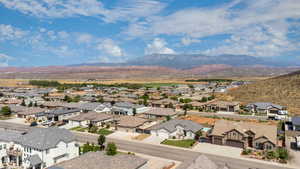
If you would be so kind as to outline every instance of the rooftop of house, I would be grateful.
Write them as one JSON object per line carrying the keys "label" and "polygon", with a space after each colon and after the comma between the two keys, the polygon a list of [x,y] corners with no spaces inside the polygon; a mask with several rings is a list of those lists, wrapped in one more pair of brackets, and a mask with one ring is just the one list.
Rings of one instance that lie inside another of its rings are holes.
{"label": "rooftop of house", "polygon": [[25,134],[20,136],[16,142],[22,145],[34,148],[41,150],[45,150],[47,149],[56,147],[57,144],[62,141],[63,142],[68,143],[74,141],[75,141],[75,136],[69,131],[65,129],[53,128],[33,128],[30,130]]}
{"label": "rooftop of house", "polygon": [[106,114],[94,112],[90,112],[86,113],[81,113],[80,115],[70,118],[69,119],[69,120],[76,121],[83,121],[87,120],[96,121],[101,121],[111,119],[113,118],[113,116]]}
{"label": "rooftop of house", "polygon": [[239,102],[235,102],[223,101],[216,100],[216,101],[209,102],[208,104],[212,105],[216,105],[220,107],[235,106],[239,104]]}
{"label": "rooftop of house", "polygon": [[[17,113],[20,115],[32,115],[40,113],[45,111],[48,109],[45,109],[37,107],[25,107],[20,111]],[[21,107],[23,107],[22,105]]]}
{"label": "rooftop of house", "polygon": [[294,116],[296,117],[292,117],[292,124],[295,125],[299,125],[300,127],[300,116]]}
{"label": "rooftop of house", "polygon": [[148,121],[148,120],[134,116],[122,116],[117,119],[118,123],[118,126],[125,127],[129,127],[133,128],[138,127],[142,125]]}
{"label": "rooftop of house", "polygon": [[14,130],[9,130],[1,129],[0,132],[0,141],[11,142],[15,142],[22,134],[21,132],[13,131]]}
{"label": "rooftop of house", "polygon": [[188,130],[194,132],[194,133],[202,129],[203,127],[203,126],[199,124],[189,120],[182,120],[174,119],[161,124],[156,125],[152,127],[151,126],[151,130],[157,130],[164,129],[170,132],[174,132],[175,131],[177,126],[181,126],[186,130]]}
{"label": "rooftop of house", "polygon": [[261,109],[265,110],[263,109],[269,109],[267,108],[273,107],[278,109],[282,109],[286,107],[279,105],[267,102],[258,102],[254,103],[251,103],[246,106],[248,107],[253,105],[256,106],[257,109]]}
{"label": "rooftop of house", "polygon": [[114,156],[108,156],[103,152],[88,152],[88,153],[68,161],[63,162],[47,169],[136,169],[140,168],[146,164],[147,160],[134,155],[120,154],[118,154]]}
{"label": "rooftop of house", "polygon": [[247,131],[251,131],[251,132],[255,133],[255,138],[258,138],[263,136],[268,138],[272,143],[276,144],[277,136],[277,126],[275,125],[270,125],[257,123],[245,122],[237,122],[225,120],[220,120],[216,121],[212,132],[211,135],[223,136],[225,133],[234,129],[240,132],[241,133],[246,134]]}
{"label": "rooftop of house", "polygon": [[190,166],[187,167],[187,169],[228,169],[228,167],[226,166],[219,167],[217,164],[210,160],[207,156],[203,155],[200,155],[200,156],[196,158],[196,159],[191,162]]}
{"label": "rooftop of house", "polygon": [[144,113],[145,114],[155,115],[162,116],[171,116],[176,115],[176,113],[174,109],[168,108],[151,108],[150,110]]}
{"label": "rooftop of house", "polygon": [[118,102],[114,104],[114,107],[125,108],[141,108],[145,106],[143,105],[133,104],[129,102]]}

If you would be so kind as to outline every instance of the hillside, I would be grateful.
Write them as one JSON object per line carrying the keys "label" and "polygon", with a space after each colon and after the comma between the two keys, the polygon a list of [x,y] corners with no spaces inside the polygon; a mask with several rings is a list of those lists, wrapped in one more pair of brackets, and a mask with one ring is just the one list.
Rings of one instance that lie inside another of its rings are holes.
{"label": "hillside", "polygon": [[288,106],[290,112],[296,114],[300,114],[300,70],[292,73],[285,75],[260,81],[258,81],[255,83],[243,86],[237,89],[232,90],[227,94],[234,100],[238,100],[246,103],[253,102],[271,102],[276,103],[282,105]]}

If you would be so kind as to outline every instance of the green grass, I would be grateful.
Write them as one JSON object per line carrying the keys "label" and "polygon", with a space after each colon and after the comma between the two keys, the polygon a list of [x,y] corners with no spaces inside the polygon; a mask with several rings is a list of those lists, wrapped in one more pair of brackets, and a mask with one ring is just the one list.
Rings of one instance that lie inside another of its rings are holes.
{"label": "green grass", "polygon": [[195,144],[195,140],[189,139],[185,140],[164,140],[161,144],[169,145],[174,146],[186,148],[190,148]]}
{"label": "green grass", "polygon": [[83,128],[79,126],[77,127],[71,128],[70,130],[82,132],[85,132],[86,130],[86,128]]}
{"label": "green grass", "polygon": [[103,128],[99,130],[98,129],[98,134],[102,135],[106,135],[105,136],[113,133],[114,132]]}

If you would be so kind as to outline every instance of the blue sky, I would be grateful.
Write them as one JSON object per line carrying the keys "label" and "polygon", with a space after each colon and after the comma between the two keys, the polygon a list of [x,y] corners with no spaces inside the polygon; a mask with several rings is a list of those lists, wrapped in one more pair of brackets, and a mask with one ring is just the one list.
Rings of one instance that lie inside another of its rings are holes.
{"label": "blue sky", "polygon": [[153,53],[173,54],[190,53],[199,53],[209,55],[232,54],[242,54],[273,59],[300,61],[300,0],[160,0],[40,0],[0,0],[0,67],[7,66],[31,66],[64,65],[83,63],[106,62],[123,62],[129,59]]}

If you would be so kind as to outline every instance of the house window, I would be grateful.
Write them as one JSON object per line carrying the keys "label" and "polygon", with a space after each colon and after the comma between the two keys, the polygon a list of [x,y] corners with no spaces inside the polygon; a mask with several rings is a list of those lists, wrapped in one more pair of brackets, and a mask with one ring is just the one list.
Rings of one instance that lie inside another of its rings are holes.
{"label": "house window", "polygon": [[47,149],[46,152],[46,154],[49,154],[49,149]]}

